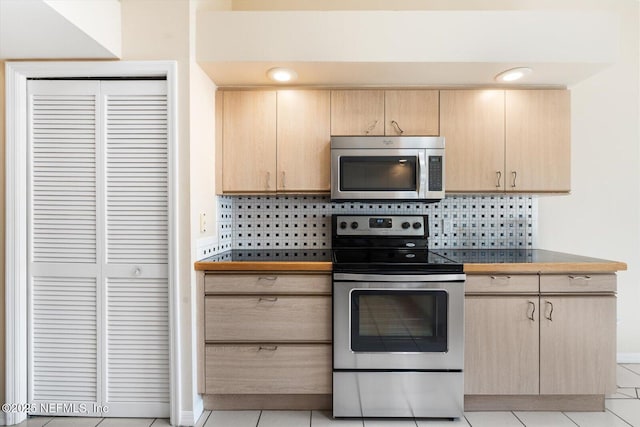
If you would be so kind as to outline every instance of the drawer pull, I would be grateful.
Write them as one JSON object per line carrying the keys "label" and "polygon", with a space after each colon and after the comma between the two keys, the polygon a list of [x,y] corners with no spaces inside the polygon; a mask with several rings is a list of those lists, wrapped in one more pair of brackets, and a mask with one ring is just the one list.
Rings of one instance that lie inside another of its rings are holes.
{"label": "drawer pull", "polygon": [[258,279],[259,282],[271,282],[268,284],[272,284],[277,280],[277,276],[260,276]]}
{"label": "drawer pull", "polygon": [[258,352],[259,351],[276,351],[278,348],[277,344],[276,346],[259,346]]}
{"label": "drawer pull", "polygon": [[591,280],[591,276],[586,275],[582,276],[577,276],[569,275],[571,276],[567,276],[572,280]]}
{"label": "drawer pull", "polygon": [[259,297],[258,302],[264,302],[262,301],[271,302],[276,302],[278,301],[278,297]]}
{"label": "drawer pull", "polygon": [[528,315],[529,320],[534,321],[535,321],[535,316],[534,318],[535,310],[535,303],[531,301],[528,301],[528,303],[530,306],[532,310],[530,316]]}
{"label": "drawer pull", "polygon": [[492,280],[502,280],[507,281],[512,278],[510,277],[512,276],[507,276],[509,275],[505,276],[490,276]]}

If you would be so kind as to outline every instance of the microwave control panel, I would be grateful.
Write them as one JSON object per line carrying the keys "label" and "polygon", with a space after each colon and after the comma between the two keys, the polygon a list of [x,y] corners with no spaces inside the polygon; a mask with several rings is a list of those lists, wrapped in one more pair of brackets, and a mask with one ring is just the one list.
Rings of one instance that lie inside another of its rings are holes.
{"label": "microwave control panel", "polygon": [[429,172],[428,177],[428,187],[429,191],[443,191],[443,156],[428,156],[428,168]]}

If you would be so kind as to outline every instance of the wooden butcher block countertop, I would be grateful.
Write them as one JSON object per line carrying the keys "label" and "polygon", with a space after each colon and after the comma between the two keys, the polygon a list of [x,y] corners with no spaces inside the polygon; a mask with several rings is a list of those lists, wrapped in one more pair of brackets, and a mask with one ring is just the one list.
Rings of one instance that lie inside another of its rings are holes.
{"label": "wooden butcher block countertop", "polygon": [[[464,270],[467,274],[506,273],[540,273],[544,274],[561,273],[613,272],[627,270],[626,263],[539,249],[438,249],[434,252],[460,263],[464,264]],[[257,271],[330,272],[332,268],[330,249],[310,250],[232,250],[195,262],[195,270],[212,271]]]}

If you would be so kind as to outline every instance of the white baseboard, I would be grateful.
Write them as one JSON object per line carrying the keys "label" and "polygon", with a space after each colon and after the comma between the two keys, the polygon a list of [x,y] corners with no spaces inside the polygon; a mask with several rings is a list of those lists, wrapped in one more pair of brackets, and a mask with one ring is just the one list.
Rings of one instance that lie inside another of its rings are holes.
{"label": "white baseboard", "polygon": [[632,364],[640,364],[640,353],[617,353],[617,363]]}
{"label": "white baseboard", "polygon": [[178,425],[181,426],[195,426],[197,419],[195,419],[195,415],[193,411],[181,411],[180,414],[180,418],[178,421]]}
{"label": "white baseboard", "polygon": [[197,395],[195,399],[194,406],[194,408],[192,416],[195,421],[194,420],[194,425],[196,425],[202,415],[204,411],[204,402],[201,396]]}

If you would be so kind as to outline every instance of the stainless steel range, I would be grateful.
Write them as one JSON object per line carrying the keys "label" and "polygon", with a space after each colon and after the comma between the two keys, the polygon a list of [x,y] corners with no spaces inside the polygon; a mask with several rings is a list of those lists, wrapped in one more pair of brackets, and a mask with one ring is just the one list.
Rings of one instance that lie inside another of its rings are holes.
{"label": "stainless steel range", "polygon": [[428,217],[399,215],[332,215],[333,277],[333,417],[393,417],[458,418],[463,415],[464,274],[462,265],[428,250]]}

